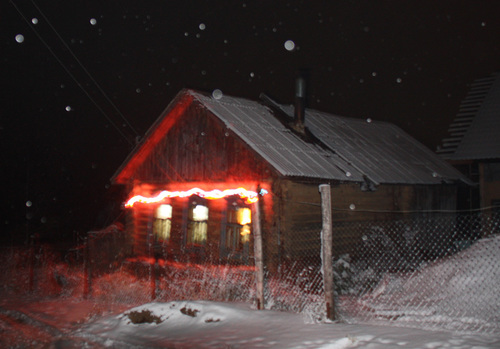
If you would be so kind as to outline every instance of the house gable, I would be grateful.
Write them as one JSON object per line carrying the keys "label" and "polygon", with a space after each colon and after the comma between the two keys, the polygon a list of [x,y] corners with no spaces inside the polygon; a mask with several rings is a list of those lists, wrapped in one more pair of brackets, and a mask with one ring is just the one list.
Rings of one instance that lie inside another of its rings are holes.
{"label": "house gable", "polygon": [[156,127],[146,139],[144,143],[116,177],[118,183],[128,178],[142,182],[156,183],[189,182],[227,182],[264,180],[271,175],[272,169],[213,114],[202,104],[187,93],[185,98],[180,98],[180,102],[162,117]]}
{"label": "house gable", "polygon": [[192,103],[193,99],[191,96],[185,93],[181,92],[167,107],[165,110],[157,120],[145,134],[143,142],[137,145],[120,167],[111,178],[111,183],[121,184],[125,184],[133,177],[135,177],[135,172],[138,168],[152,152],[163,137],[183,114],[188,106]]}

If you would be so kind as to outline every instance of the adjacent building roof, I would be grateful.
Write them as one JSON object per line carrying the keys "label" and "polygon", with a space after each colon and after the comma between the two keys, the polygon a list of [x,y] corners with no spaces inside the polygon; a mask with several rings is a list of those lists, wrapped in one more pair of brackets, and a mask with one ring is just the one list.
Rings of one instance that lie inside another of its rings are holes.
{"label": "adjacent building roof", "polygon": [[443,158],[449,160],[465,160],[500,159],[500,73],[495,73],[489,77],[476,80],[472,85],[470,90],[460,106],[459,111],[455,119],[448,129],[450,136],[442,141],[442,145],[437,152]]}
{"label": "adjacent building roof", "polygon": [[[461,180],[466,181],[465,177],[431,151],[396,126],[389,123],[343,117],[307,109],[305,113],[305,127],[314,135],[315,141],[308,141],[291,130],[276,114],[280,113],[291,121],[293,117],[293,106],[275,104],[279,108],[272,108],[260,102],[228,96],[214,97],[192,90],[183,90],[175,100],[183,100],[179,96],[187,96],[190,103],[197,102],[208,110],[225,124],[227,128],[270,164],[283,177],[299,177],[329,180],[362,182],[375,185],[383,183],[402,184],[438,184],[444,182]],[[134,171],[129,164],[136,154],[144,154],[139,157],[144,158],[147,148],[154,146],[154,142],[148,141],[149,138],[158,138],[158,132],[169,117],[169,113],[176,106],[170,106],[148,132],[143,143],[141,143],[111,180],[120,183]]]}

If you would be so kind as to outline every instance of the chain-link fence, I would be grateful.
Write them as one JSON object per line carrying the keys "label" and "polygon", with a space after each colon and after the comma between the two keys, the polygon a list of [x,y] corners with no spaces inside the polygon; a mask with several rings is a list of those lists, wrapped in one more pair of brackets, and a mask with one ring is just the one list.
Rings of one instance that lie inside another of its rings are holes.
{"label": "chain-link fence", "polygon": [[[350,323],[389,321],[393,325],[467,332],[500,333],[500,295],[497,288],[500,283],[500,217],[498,213],[485,211],[477,213],[436,213],[410,217],[402,215],[396,219],[380,221],[357,221],[333,222],[333,266],[336,316],[338,320]],[[203,263],[184,263],[151,258],[130,258],[126,234],[118,226],[104,231],[91,233],[85,243],[68,251],[59,251],[49,246],[34,243],[23,248],[2,248],[2,290],[4,294],[68,297],[85,297],[99,304],[133,306],[154,300],[163,301],[190,299],[255,302],[256,294],[256,275],[252,259],[249,266],[220,264],[208,260]],[[308,239],[302,242],[302,257],[283,256],[279,264],[265,265],[264,286],[265,308],[299,312],[311,321],[323,321],[326,316],[321,250],[321,224],[307,226]]]}
{"label": "chain-link fence", "polygon": [[336,263],[339,267],[338,282],[345,285],[338,294],[339,313],[342,319],[349,321],[365,321],[388,320],[397,325],[418,325],[425,328],[467,331],[496,332],[500,331],[500,295],[497,288],[500,283],[500,215],[488,212],[473,214],[436,214],[431,216],[382,222],[368,222],[344,224],[339,228],[361,238],[358,248],[337,256]]}
{"label": "chain-link fence", "polygon": [[[500,217],[497,213],[483,212],[471,214],[440,213],[382,221],[367,221],[333,222],[333,266],[335,299],[337,319],[351,323],[389,321],[394,325],[468,332],[498,332],[500,328],[500,295],[497,290],[500,283]],[[268,275],[268,290],[266,294],[269,307],[303,312],[313,319],[321,319],[325,316],[322,267],[317,251],[312,252],[300,261],[290,261]],[[319,226],[316,234],[319,241],[322,230]]]}

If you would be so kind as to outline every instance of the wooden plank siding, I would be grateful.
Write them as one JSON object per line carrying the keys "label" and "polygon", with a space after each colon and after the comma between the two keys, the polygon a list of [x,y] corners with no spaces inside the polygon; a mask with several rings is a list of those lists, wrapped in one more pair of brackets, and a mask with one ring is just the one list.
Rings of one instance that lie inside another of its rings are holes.
{"label": "wooden plank siding", "polygon": [[301,259],[311,255],[314,258],[319,258],[321,243],[320,235],[322,218],[321,213],[321,199],[317,183],[305,183],[295,182],[291,180],[282,180],[281,185],[282,205],[283,205],[281,218],[282,236],[281,241],[286,259]]}
{"label": "wooden plank siding", "polygon": [[[417,211],[451,209],[455,206],[456,187],[451,185],[418,186],[404,185],[379,185],[375,191],[361,191],[359,183],[337,183],[332,185],[332,205],[334,252],[336,256],[355,250],[361,243],[365,232],[361,229],[347,229],[343,226],[347,223],[377,221],[385,221],[426,214]],[[283,258],[291,259],[318,258],[321,243],[320,236],[322,217],[321,218],[320,195],[318,189],[320,183],[302,182],[287,180],[280,180],[280,200],[277,206],[280,213],[276,218],[279,222]]]}
{"label": "wooden plank siding", "polygon": [[268,164],[258,157],[242,142],[238,140],[217,118],[204,108],[199,107],[195,101],[187,110],[185,114],[174,124],[165,136],[148,156],[134,174],[134,179],[144,182],[155,183],[182,182],[197,181],[224,182],[232,179],[239,180],[265,181],[272,176],[272,171]]}

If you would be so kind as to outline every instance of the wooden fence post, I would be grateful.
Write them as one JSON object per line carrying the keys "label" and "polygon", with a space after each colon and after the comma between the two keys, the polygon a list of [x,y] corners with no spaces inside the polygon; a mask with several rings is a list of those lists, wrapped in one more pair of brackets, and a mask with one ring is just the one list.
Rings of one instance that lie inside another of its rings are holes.
{"label": "wooden fence post", "polygon": [[322,220],[322,229],[321,233],[322,249],[322,260],[323,280],[325,297],[327,318],[334,321],[336,317],[335,313],[334,294],[333,285],[334,287],[332,257],[332,228],[331,205],[331,189],[329,184],[323,184],[318,187],[321,194]]}
{"label": "wooden fence post", "polygon": [[264,287],[263,285],[264,281],[263,258],[263,254],[262,233],[261,229],[260,208],[260,200],[251,205],[253,209],[252,216],[254,235],[254,256],[255,260],[256,282],[257,309],[261,310],[264,309]]}

